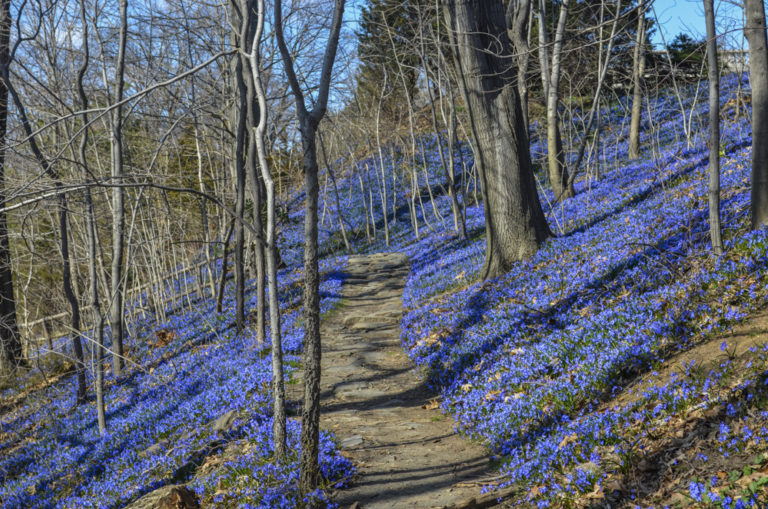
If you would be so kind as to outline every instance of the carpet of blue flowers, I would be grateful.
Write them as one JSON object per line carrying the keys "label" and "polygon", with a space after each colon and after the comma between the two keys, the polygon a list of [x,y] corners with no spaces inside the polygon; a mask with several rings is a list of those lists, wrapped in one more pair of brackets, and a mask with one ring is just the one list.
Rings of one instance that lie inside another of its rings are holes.
{"label": "carpet of blue flowers", "polygon": [[[324,312],[339,303],[344,259],[332,255],[343,246],[338,223],[343,220],[355,251],[404,250],[413,262],[403,301],[407,311],[401,323],[403,346],[436,391],[461,432],[484,443],[498,459],[502,483],[491,488],[512,488],[512,504],[540,507],[768,507],[768,347],[756,340],[747,348],[719,339],[768,300],[768,231],[748,231],[751,138],[748,120],[727,109],[722,123],[722,209],[726,255],[716,260],[709,251],[707,204],[706,94],[699,94],[700,105],[692,104],[693,85],[683,101],[666,95],[650,99],[654,118],[644,118],[643,158],[628,161],[625,118],[627,104],[619,101],[602,115],[614,122],[604,129],[601,178],[579,178],[575,197],[554,205],[551,192],[542,190],[542,200],[553,234],[537,254],[494,281],[478,281],[485,243],[483,210],[476,202],[468,146],[454,147],[469,239],[463,240],[455,233],[435,136],[420,139],[416,196],[406,168],[414,161],[394,149],[335,173],[337,182],[325,175],[320,207]],[[137,323],[136,331],[173,330],[175,337],[169,345],[152,349],[147,338],[137,333],[130,356],[136,364],[120,382],[108,378],[109,434],[98,436],[93,403],[77,409],[70,386],[59,384],[34,392],[0,419],[0,502],[6,507],[117,507],[160,485],[186,481],[209,503],[222,506],[288,507],[302,504],[295,490],[298,423],[289,422],[291,459],[279,466],[271,459],[268,346],[256,348],[251,336],[233,333],[230,299],[224,304],[229,313],[215,315],[211,300],[201,300],[196,311],[170,314],[166,323]],[[301,342],[298,269],[281,272],[287,374],[297,366]],[[227,438],[237,452],[223,453],[193,473],[184,468],[201,447],[211,442],[213,421],[231,409],[239,416]],[[289,262],[300,260],[302,192],[286,201],[280,249]],[[354,471],[324,433],[322,466],[327,485],[345,481]],[[718,340],[717,354],[707,364],[688,362],[670,367],[677,355]],[[680,106],[693,109],[691,139],[680,136]],[[722,105],[731,101],[737,84],[734,76],[722,83]],[[531,153],[540,162],[547,147],[534,135]],[[411,223],[414,212],[421,226],[418,237]]]}
{"label": "carpet of blue flowers", "polygon": [[[659,485],[638,474],[637,465],[653,456],[650,449],[681,419],[692,419],[691,410],[722,420],[722,445],[713,451],[720,457],[732,448],[749,457],[744,468],[766,470],[768,430],[759,421],[765,422],[768,350],[754,347],[740,367],[727,363],[712,371],[676,376],[664,384],[650,376],[647,388],[638,383],[673,356],[737,324],[751,309],[764,305],[768,296],[768,232],[747,232],[751,143],[748,123],[743,119],[723,124],[722,206],[727,255],[717,261],[710,255],[707,218],[707,151],[700,139],[676,140],[675,106],[669,97],[654,104],[663,148],[633,163],[626,160],[626,143],[618,132],[609,157],[627,162],[595,181],[584,180],[577,184],[577,196],[547,210],[555,234],[532,259],[518,264],[497,280],[478,282],[485,240],[481,237],[468,242],[446,239],[437,250],[435,238],[408,247],[414,262],[404,301],[409,311],[402,323],[402,344],[443,397],[442,408],[455,417],[459,430],[482,441],[500,458],[505,486],[518,486],[517,501],[541,507],[582,506],[608,501],[613,506],[643,507],[665,502],[652,498]],[[679,502],[728,507],[765,506],[766,475],[752,479],[746,487],[696,478],[677,479]],[[708,468],[706,454],[700,454],[696,471],[716,473],[719,465]],[[635,395],[624,405],[605,403],[631,390]],[[469,222],[480,231],[481,211],[470,211]],[[723,104],[734,86],[725,82]],[[649,470],[674,470],[654,464]],[[668,447],[685,448],[682,442]]]}
{"label": "carpet of blue flowers", "polygon": [[[244,507],[288,507],[301,505],[296,483],[299,425],[291,418],[289,424],[289,460],[282,466],[275,463],[271,451],[270,368],[269,345],[255,346],[252,332],[236,335],[233,325],[233,297],[228,293],[221,316],[215,313],[215,299],[198,300],[193,310],[168,315],[166,322],[158,323],[148,317],[146,323],[135,324],[134,330],[145,331],[131,340],[129,371],[119,380],[107,376],[107,434],[100,437],[96,424],[95,402],[76,407],[71,377],[43,390],[32,392],[24,403],[3,415],[0,421],[0,506],[9,508],[58,507],[120,507],[143,494],[167,483],[188,483],[206,503]],[[291,311],[284,314],[283,333],[287,375],[298,365],[303,332],[300,321],[300,271],[281,270],[282,304]],[[327,258],[322,262],[321,309],[325,313],[339,302],[345,258]],[[339,455],[330,435],[322,434],[321,470],[328,486],[352,474],[351,464]],[[204,459],[199,452],[216,439],[224,441],[224,453],[210,456],[219,463],[215,469],[188,467]],[[229,411],[236,411],[237,419],[225,436],[215,436],[212,424]],[[156,330],[173,331],[171,343],[157,348],[150,347]],[[248,296],[255,295],[254,287],[248,286]],[[228,454],[226,447],[237,451],[236,455]],[[322,490],[314,496],[323,499]]]}

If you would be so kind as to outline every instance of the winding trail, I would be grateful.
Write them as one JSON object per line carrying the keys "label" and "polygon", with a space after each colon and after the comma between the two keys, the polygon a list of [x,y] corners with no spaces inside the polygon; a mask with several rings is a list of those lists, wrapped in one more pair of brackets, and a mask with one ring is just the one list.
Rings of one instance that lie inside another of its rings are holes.
{"label": "winding trail", "polygon": [[343,452],[357,465],[358,475],[349,489],[334,492],[333,500],[343,508],[351,507],[374,508],[487,507],[494,504],[482,499],[477,481],[489,474],[489,458],[480,445],[460,437],[454,431],[453,421],[440,412],[434,400],[435,396],[415,373],[414,366],[403,351],[400,342],[399,322],[403,311],[401,300],[409,269],[407,257],[397,252],[365,256],[350,256],[343,291],[344,307],[330,315],[323,325],[322,428],[333,431],[341,442]]}

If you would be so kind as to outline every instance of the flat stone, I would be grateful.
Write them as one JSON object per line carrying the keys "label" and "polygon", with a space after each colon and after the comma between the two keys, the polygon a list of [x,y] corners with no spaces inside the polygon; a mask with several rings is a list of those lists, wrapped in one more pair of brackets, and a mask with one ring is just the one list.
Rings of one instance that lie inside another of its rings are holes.
{"label": "flat stone", "polygon": [[399,319],[385,315],[371,314],[361,315],[363,314],[352,314],[345,317],[343,323],[348,326],[355,326],[361,323],[390,324],[399,324]]}
{"label": "flat stone", "polygon": [[367,382],[350,382],[338,385],[334,391],[337,396],[347,399],[353,398],[358,399],[372,399],[386,396],[387,392],[376,389],[370,388]]}
{"label": "flat stone", "polygon": [[387,321],[379,320],[369,318],[364,321],[357,322],[350,326],[354,330],[372,330],[379,329],[392,328],[399,323],[399,321],[391,320]]}
{"label": "flat stone", "polygon": [[366,362],[374,364],[384,360],[388,360],[392,357],[390,353],[380,351],[376,350],[378,351],[366,352],[363,355]]}
{"label": "flat stone", "polygon": [[355,447],[363,443],[363,437],[360,435],[356,435],[343,439],[340,444],[342,448],[350,448]]}
{"label": "flat stone", "polygon": [[231,410],[221,416],[214,422],[213,427],[214,431],[223,433],[228,432],[234,422],[234,421],[237,416],[237,412],[235,410]]}

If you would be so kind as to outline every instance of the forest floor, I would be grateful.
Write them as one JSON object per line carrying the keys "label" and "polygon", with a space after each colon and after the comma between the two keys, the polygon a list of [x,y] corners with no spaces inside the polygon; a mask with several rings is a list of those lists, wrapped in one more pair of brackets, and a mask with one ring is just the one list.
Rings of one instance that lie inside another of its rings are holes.
{"label": "forest floor", "polygon": [[[331,493],[331,499],[342,508],[384,508],[417,507],[422,508],[495,507],[497,495],[505,498],[516,491],[514,487],[488,494],[481,494],[482,484],[493,486],[498,464],[495,469],[490,454],[480,444],[454,432],[454,419],[441,411],[435,394],[428,389],[403,350],[399,336],[399,322],[402,315],[401,297],[408,274],[408,259],[400,253],[350,257],[343,288],[343,304],[323,320],[322,428],[335,433],[345,456],[352,460],[358,471],[349,488]],[[575,500],[578,507],[634,507],[638,500],[656,507],[690,507],[697,504],[688,495],[690,478],[716,478],[721,496],[753,490],[749,485],[761,480],[768,469],[768,457],[753,454],[723,454],[720,432],[726,412],[722,406],[707,410],[699,405],[660,426],[667,432],[643,438],[644,455],[632,468],[609,476],[596,491]],[[727,332],[712,335],[686,352],[668,358],[658,370],[637,378],[609,404],[628,404],[639,397],[643,388],[677,378],[702,378],[727,366],[736,376],[726,383],[727,399],[733,403],[743,397],[731,391],[742,382],[739,376],[751,362],[754,352],[768,341],[768,308],[762,308]],[[756,414],[745,417],[740,426],[759,427],[763,417]],[[300,380],[295,378],[291,386],[293,400],[300,400]],[[513,496],[512,507],[522,501]]]}
{"label": "forest floor", "polygon": [[[322,396],[321,428],[335,433],[344,453],[357,467],[357,476],[351,480],[350,488],[332,493],[332,500],[342,508],[353,507],[371,508],[436,507],[463,505],[480,495],[480,480],[492,473],[489,456],[481,445],[461,437],[454,430],[454,421],[440,411],[435,396],[417,374],[413,364],[402,350],[399,334],[399,321],[402,314],[401,298],[408,273],[408,261],[404,255],[395,253],[350,257],[343,288],[343,304],[323,321]],[[295,378],[289,386],[291,399],[300,400],[301,378]]]}
{"label": "forest floor", "polygon": [[[768,469],[768,454],[755,453],[755,449],[766,451],[765,444],[750,451],[724,452],[721,426],[727,418],[728,408],[753,398],[740,391],[744,381],[742,374],[747,373],[754,360],[754,352],[764,349],[768,341],[768,307],[762,307],[726,332],[713,335],[688,350],[668,358],[662,367],[637,379],[607,405],[595,412],[604,411],[608,406],[627,405],[640,399],[643,388],[664,383],[672,379],[702,379],[711,373],[728,372],[733,374],[720,388],[726,405],[707,408],[702,404],[693,406],[680,416],[667,420],[655,433],[644,436],[639,444],[643,451],[632,467],[609,476],[598,489],[577,501],[579,507],[602,507],[595,500],[603,500],[607,507],[700,507],[689,495],[690,479],[697,478],[707,485],[718,486],[711,491],[722,497],[740,494],[746,497],[762,493],[760,500],[764,502]],[[753,409],[740,419],[728,423],[740,432],[746,429],[758,429],[765,425],[765,416]],[[712,391],[713,399],[718,389]]]}

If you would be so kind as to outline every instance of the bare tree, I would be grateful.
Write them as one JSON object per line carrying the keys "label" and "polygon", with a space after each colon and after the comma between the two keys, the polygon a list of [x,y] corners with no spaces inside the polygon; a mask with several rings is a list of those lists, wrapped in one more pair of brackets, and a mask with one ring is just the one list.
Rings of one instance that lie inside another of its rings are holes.
{"label": "bare tree", "polygon": [[[246,55],[244,55],[243,70],[247,75],[245,79],[247,90],[248,118],[247,123],[249,136],[246,163],[247,176],[252,200],[252,208],[251,221],[257,232],[251,244],[251,250],[254,259],[256,286],[256,345],[264,345],[265,337],[265,256],[262,214],[263,201],[262,197],[263,179],[259,172],[259,158],[256,138],[257,134],[257,127],[260,117],[258,94],[251,69],[251,63]],[[251,6],[248,10],[250,16],[254,9]],[[242,8],[246,8],[245,2],[241,2]],[[255,29],[255,24],[251,20],[251,24]],[[253,38],[253,34],[249,33],[249,37]]]}
{"label": "bare tree", "polygon": [[[60,250],[62,261],[62,281],[63,291],[71,310],[71,331],[77,377],[77,401],[79,405],[86,401],[86,383],[84,359],[80,331],[81,333],[80,305],[75,292],[72,280],[72,270],[69,227],[69,210],[67,194],[63,192],[62,176],[46,158],[41,150],[29,120],[26,109],[13,84],[9,80],[6,87],[12,98],[17,111],[30,148],[34,158],[40,166],[42,175],[48,175],[53,179],[55,188],[60,191],[56,197],[58,204],[58,210]],[[87,64],[87,58],[83,60]]]}
{"label": "bare tree", "polygon": [[509,35],[516,55],[518,70],[517,74],[518,84],[518,92],[520,99],[524,124],[527,130],[529,126],[528,95],[527,75],[530,58],[529,31],[529,27],[532,12],[531,5],[531,0],[514,0],[509,3],[508,9],[509,23]]}
{"label": "bare tree", "polygon": [[[118,185],[112,189],[112,211],[113,215],[112,232],[111,291],[110,300],[110,326],[112,342],[113,373],[116,378],[121,375],[124,353],[124,306],[123,297],[124,283],[125,219],[124,188]],[[118,54],[115,66],[113,99],[115,106],[110,117],[111,129],[111,161],[112,177],[116,183],[122,183],[123,175],[123,124],[124,118],[122,102],[124,94],[126,49],[128,28],[128,0],[119,0],[119,14],[120,18]]]}
{"label": "bare tree", "polygon": [[559,90],[561,73],[562,53],[570,0],[563,0],[561,4],[550,59],[548,34],[546,20],[546,0],[539,0],[539,54],[544,92],[546,99],[547,121],[547,155],[550,181],[556,201],[574,196],[573,182],[568,178],[559,120],[558,108],[560,100]]}
{"label": "bare tree", "polygon": [[720,157],[719,153],[720,147],[720,109],[719,105],[720,95],[717,38],[713,0],[703,0],[706,22],[707,44],[708,77],[709,83],[709,126],[710,130],[709,149],[709,186],[708,195],[710,234],[713,251],[718,256],[723,255],[723,245],[721,235],[720,208]]}
{"label": "bare tree", "polygon": [[276,37],[288,81],[295,99],[295,106],[304,155],[303,166],[305,175],[304,268],[304,311],[305,315],[304,368],[304,402],[302,417],[300,470],[300,490],[304,493],[310,493],[319,483],[319,435],[321,356],[319,293],[318,236],[318,166],[316,144],[316,133],[318,126],[326,111],[333,65],[337,50],[344,8],[346,0],[335,0],[332,21],[323,58],[317,93],[312,110],[307,109],[304,93],[297,77],[293,58],[286,44],[283,29],[282,0],[276,0],[274,23]]}
{"label": "bare tree", "polygon": [[587,120],[583,130],[582,138],[578,146],[576,159],[571,169],[570,175],[567,188],[572,189],[574,181],[579,172],[584,156],[589,134],[592,128],[600,102],[602,91],[610,64],[613,45],[616,38],[618,23],[621,16],[621,0],[616,3],[616,11],[607,45],[604,62],[602,58],[602,43],[599,48],[600,54],[600,64],[598,71],[597,85],[595,89],[590,110],[587,116]]}
{"label": "bare tree", "polygon": [[[451,104],[450,120],[446,119],[444,100],[444,88],[451,88],[450,79],[443,79],[447,69],[441,69],[441,42],[440,35],[442,31],[440,25],[439,6],[437,2],[434,9],[435,13],[434,18],[426,16],[422,8],[417,9],[418,16],[419,54],[427,82],[427,89],[430,99],[429,104],[433,130],[437,141],[438,151],[443,171],[447,181],[448,193],[451,203],[454,227],[463,240],[467,238],[465,219],[462,212],[456,190],[456,184],[454,163],[455,129],[455,110]],[[447,157],[444,145],[444,138],[438,124],[436,107],[440,108],[443,120],[448,132]],[[428,42],[432,48],[438,48],[437,57],[431,66],[427,50]],[[439,25],[436,30],[427,30],[435,24]],[[435,97],[434,89],[437,90],[438,98]]]}
{"label": "bare tree", "polygon": [[645,70],[645,0],[642,0],[638,8],[637,34],[634,48],[633,63],[633,95],[630,126],[629,141],[629,157],[632,159],[639,157],[639,141],[640,125],[643,97],[643,77]]}
{"label": "bare tree", "polygon": [[[16,303],[14,293],[10,245],[8,234],[7,215],[4,210],[0,210],[0,373],[7,373],[19,364],[24,362],[22,352],[22,346],[16,318]],[[10,34],[12,25],[10,0],[0,0],[0,73],[2,74],[0,82],[0,200],[5,201],[6,195],[5,180],[7,153],[6,143],[8,119],[8,87],[10,72],[9,68],[12,60],[10,44]]]}
{"label": "bare tree", "polygon": [[272,365],[273,420],[273,439],[275,454],[278,461],[284,461],[286,453],[286,425],[285,394],[281,329],[281,320],[278,295],[277,270],[277,251],[275,235],[275,187],[268,161],[266,147],[264,142],[268,118],[268,105],[264,88],[260,63],[260,45],[264,27],[265,11],[264,0],[256,0],[257,22],[249,57],[252,78],[258,103],[259,118],[254,130],[253,137],[263,180],[265,184],[267,197],[267,219],[266,240],[267,266],[269,290],[269,301]]}
{"label": "bare tree", "polygon": [[763,0],[745,0],[746,25],[744,29],[749,45],[750,84],[752,91],[752,134],[753,144],[752,148],[751,209],[751,217],[752,227],[756,229],[768,222],[768,143],[764,143],[768,138],[768,41],[766,35],[766,21],[764,4]]}
{"label": "bare tree", "polygon": [[448,24],[460,86],[466,102],[476,164],[480,175],[486,226],[486,256],[482,273],[484,278],[496,277],[507,271],[513,262],[532,256],[550,233],[538,197],[531,164],[527,133],[525,129],[517,89],[515,66],[510,62],[511,48],[504,21],[504,11],[501,1],[474,2],[470,0],[452,0],[445,3],[445,13]]}
{"label": "bare tree", "polygon": [[[89,286],[90,284],[89,302],[96,327],[96,335],[93,347],[95,351],[94,361],[95,365],[97,422],[100,434],[106,431],[106,413],[104,393],[104,360],[105,356],[104,339],[104,317],[102,313],[99,295],[99,282],[97,266],[97,238],[96,219],[92,194],[90,185],[85,187],[85,193]],[[90,60],[89,43],[88,39],[89,35],[85,0],[80,0],[80,18],[83,35],[83,60],[76,77],[77,91],[80,104],[83,130],[79,146],[78,157],[85,179],[91,178],[91,173],[88,165],[87,152],[89,127],[88,100],[84,85],[84,80]]]}

